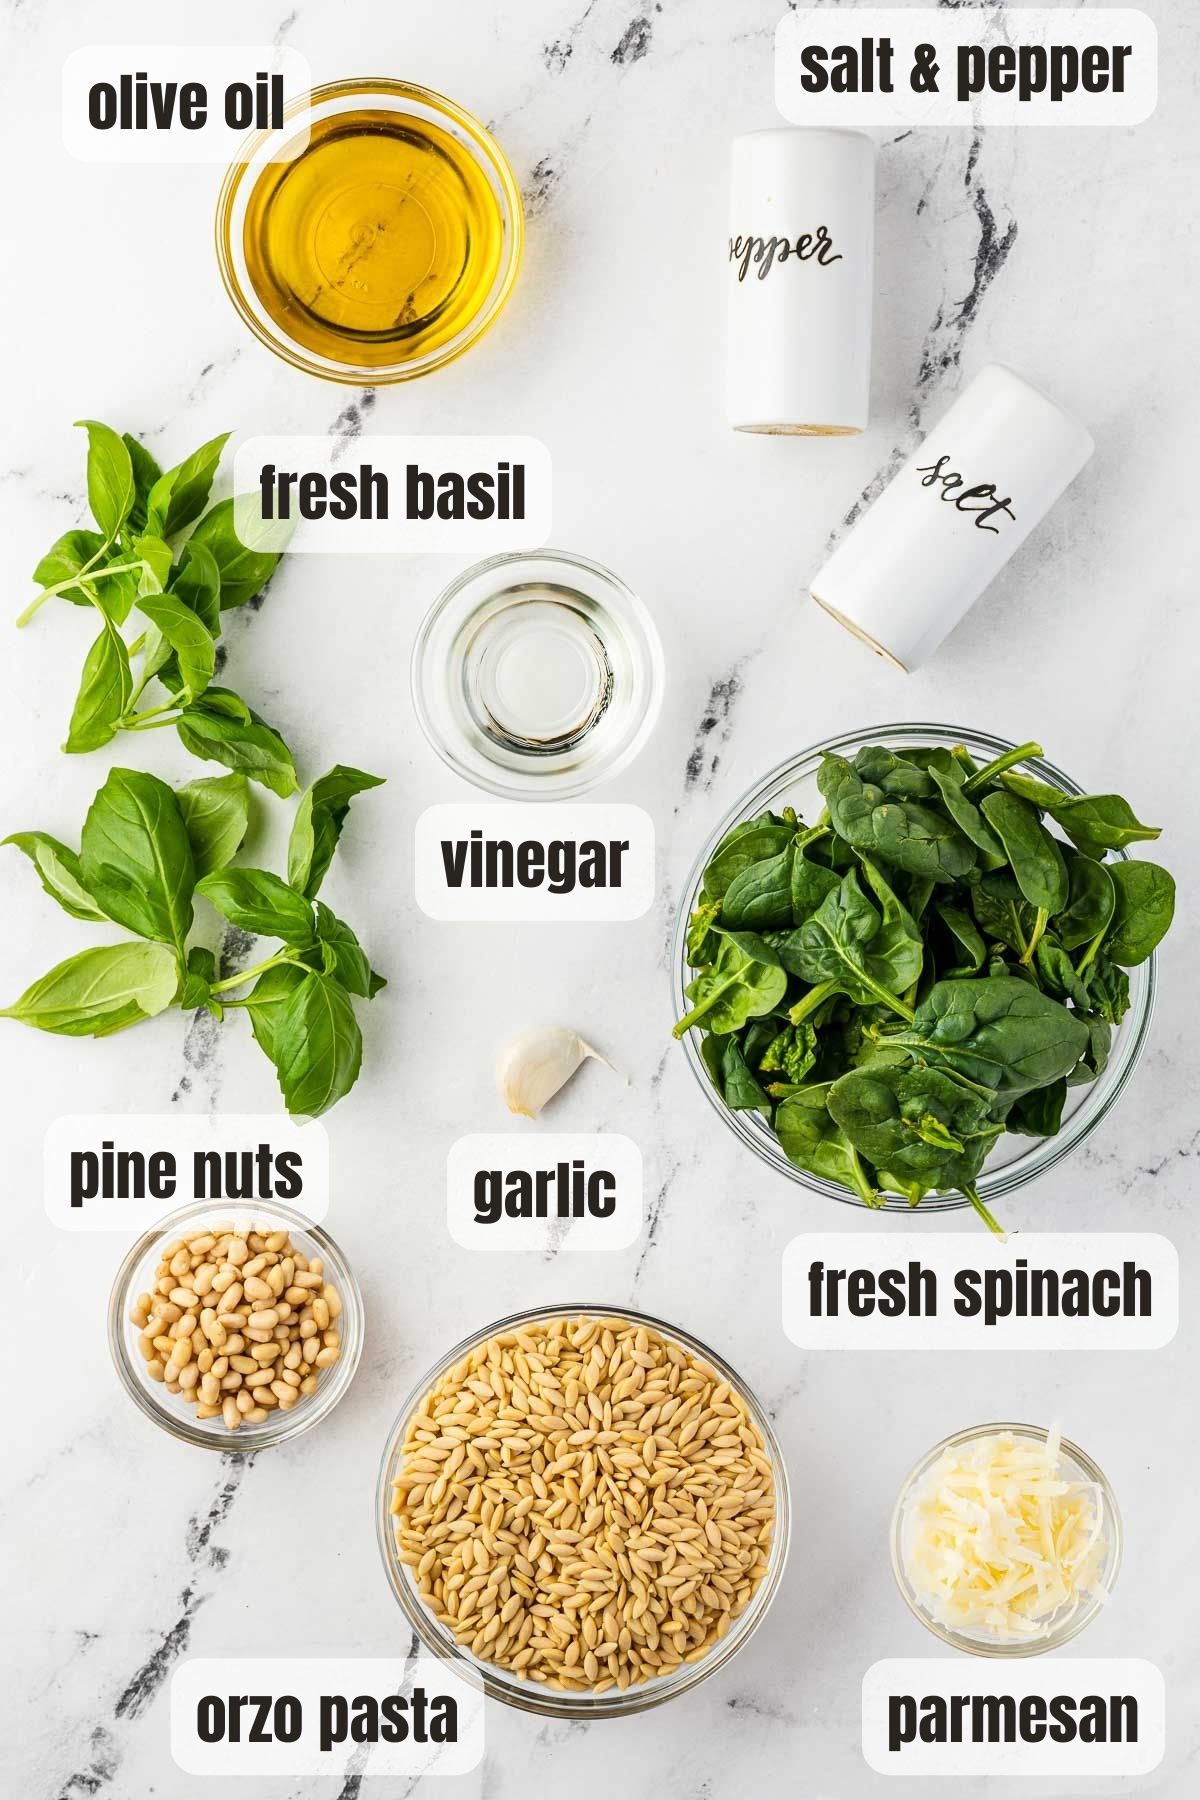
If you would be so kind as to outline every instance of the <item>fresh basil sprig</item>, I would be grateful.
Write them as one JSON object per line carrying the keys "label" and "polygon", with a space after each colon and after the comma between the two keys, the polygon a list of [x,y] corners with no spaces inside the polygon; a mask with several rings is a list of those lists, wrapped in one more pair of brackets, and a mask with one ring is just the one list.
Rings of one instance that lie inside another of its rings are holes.
{"label": "fresh basil sprig", "polygon": [[[316,896],[333,858],[353,797],[382,779],[338,764],[301,796],[288,849],[288,878],[231,863],[246,836],[250,800],[245,773],[203,778],[176,790],[149,773],[115,767],[98,791],[84,821],[79,852],[40,831],[19,832],[8,838],[32,863],[46,892],[75,919],[119,924],[135,935],[123,942],[86,949],[52,968],[0,1014],[56,1034],[103,1036],[144,1021],[175,1005],[188,1012],[203,1007],[216,1019],[239,1007],[248,1011],[255,1039],[273,1062],[289,1112],[306,1117],[322,1113],[350,1090],[361,1068],[362,1039],[352,997],[371,999],[384,986],[352,929]],[[190,942],[197,894],[208,901],[233,926],[278,941],[280,947],[251,968],[220,974],[212,950]]]}
{"label": "fresh basil sprig", "polygon": [[[189,751],[242,773],[284,797],[299,786],[293,759],[281,736],[229,689],[213,687],[223,611],[244,604],[262,589],[279,561],[279,555],[246,547],[234,532],[234,500],[226,499],[206,511],[216,469],[229,434],[216,436],[165,473],[141,442],[96,420],[80,421],[88,435],[87,484],[89,505],[98,530],[74,529],[62,535],[38,563],[33,576],[42,588],[16,621],[22,626],[53,596],[95,609],[100,630],[87,654],[63,749],[79,754],[108,744],[118,732],[175,727]],[[135,609],[146,623],[132,638],[124,630]],[[159,693],[142,700],[154,681]]]}
{"label": "fresh basil sprig", "polygon": [[1073,796],[1017,771],[1040,747],[1027,743],[978,768],[965,748],[863,746],[852,760],[826,754],[817,781],[827,809],[810,828],[789,808],[740,823],[713,852],[686,935],[689,1008],[674,1034],[700,1027],[702,1063],[727,1108],[761,1114],[791,1161],[879,1206],[886,1190],[917,1204],[927,1192],[959,1189],[995,1230],[975,1182],[990,1150],[1003,1131],[1042,1136],[1058,1133],[1069,1089],[1096,1081],[1130,1002],[1127,969],[1145,961],[1171,926],[1176,888],[1168,872],[1150,861],[1105,860],[1131,843],[1158,838],[1119,795]]}

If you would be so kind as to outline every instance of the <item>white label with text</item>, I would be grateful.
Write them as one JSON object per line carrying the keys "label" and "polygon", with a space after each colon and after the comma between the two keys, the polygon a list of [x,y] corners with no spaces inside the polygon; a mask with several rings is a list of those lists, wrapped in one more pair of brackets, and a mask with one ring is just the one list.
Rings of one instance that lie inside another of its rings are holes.
{"label": "white label with text", "polygon": [[775,93],[778,109],[794,124],[831,127],[1133,126],[1149,118],[1157,104],[1157,30],[1146,13],[1134,8],[956,6],[872,8],[801,7],[788,11],[775,29]]}
{"label": "white label with text", "polygon": [[547,541],[552,523],[552,469],[549,451],[538,439],[522,436],[373,436],[356,438],[347,445],[328,435],[257,436],[237,446],[234,462],[236,536],[251,549],[292,554],[310,553],[490,553],[531,549]]}
{"label": "white label with text", "polygon": [[465,1775],[480,1766],[484,1750],[484,1698],[438,1658],[422,1655],[412,1658],[197,1658],[184,1661],[172,1675],[170,1690],[170,1743],[175,1764],[189,1775],[227,1777],[404,1777],[414,1786],[427,1777]]}
{"label": "white label with text", "polygon": [[1174,1338],[1179,1323],[1179,1262],[1174,1246],[1164,1236],[1148,1233],[1020,1233],[1002,1241],[981,1231],[976,1233],[805,1234],[787,1244],[783,1259],[783,1327],[791,1342],[804,1349],[1107,1349],[1160,1349]]}
{"label": "white label with text", "polygon": [[465,803],[443,803],[427,809],[417,821],[415,836],[415,893],[421,910],[434,919],[452,921],[631,921],[648,911],[654,900],[655,838],[653,822],[643,808],[623,803]]}
{"label": "white label with text", "polygon": [[616,1252],[630,1247],[640,1235],[644,1216],[641,1150],[628,1138],[619,1134],[510,1133],[468,1135],[455,1143],[447,1156],[447,1224],[452,1239],[463,1248],[486,1251],[543,1251],[551,1246],[569,1252]]}
{"label": "white label with text", "polygon": [[142,45],[92,45],[77,49],[65,61],[62,80],[63,136],[68,153],[89,163],[224,164],[235,158],[250,131],[277,132],[278,140],[264,160],[290,160],[307,148],[307,128],[284,129],[286,106],[313,86],[308,63],[298,51],[277,45],[188,46]]}
{"label": "white label with text", "polygon": [[876,1773],[921,1778],[995,1776],[1068,1778],[1143,1775],[1156,1769],[1165,1749],[1165,1692],[1162,1674],[1148,1661],[1131,1659],[1037,1658],[1008,1662],[960,1657],[880,1660],[868,1670],[862,1683],[862,1744],[864,1759]]}
{"label": "white label with text", "polygon": [[281,1115],[103,1115],[63,1115],[48,1127],[44,1144],[44,1205],[50,1220],[65,1230],[139,1232],[178,1207],[207,1201],[234,1215],[257,1202],[281,1202],[316,1224],[324,1218],[329,1200],[329,1142],[324,1126],[314,1121],[301,1126]]}

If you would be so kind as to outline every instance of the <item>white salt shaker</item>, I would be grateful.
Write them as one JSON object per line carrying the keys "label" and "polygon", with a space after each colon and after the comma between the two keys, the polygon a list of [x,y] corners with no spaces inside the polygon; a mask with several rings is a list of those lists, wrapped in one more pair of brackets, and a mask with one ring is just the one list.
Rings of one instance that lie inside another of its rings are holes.
{"label": "white salt shaker", "polygon": [[877,652],[907,672],[922,666],[1088,461],[1095,447],[1090,434],[1050,398],[1005,366],[993,364],[982,369],[870,508],[860,518],[811,582],[811,598]]}
{"label": "white salt shaker", "polygon": [[859,132],[819,129],[771,129],[743,135],[733,141],[731,214],[726,275],[729,292],[727,404],[730,423],[738,430],[775,434],[842,435],[861,432],[868,423],[873,285],[875,158],[873,141]]}

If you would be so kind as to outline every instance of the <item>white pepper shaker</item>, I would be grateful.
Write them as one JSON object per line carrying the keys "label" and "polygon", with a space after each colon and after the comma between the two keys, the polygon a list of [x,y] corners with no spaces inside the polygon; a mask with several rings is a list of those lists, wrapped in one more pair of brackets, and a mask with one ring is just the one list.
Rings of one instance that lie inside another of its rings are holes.
{"label": "white pepper shaker", "polygon": [[873,141],[861,133],[829,129],[771,129],[743,135],[733,141],[731,215],[727,262],[729,297],[727,402],[729,421],[737,430],[788,435],[843,435],[861,432],[868,422],[874,261],[875,156]]}

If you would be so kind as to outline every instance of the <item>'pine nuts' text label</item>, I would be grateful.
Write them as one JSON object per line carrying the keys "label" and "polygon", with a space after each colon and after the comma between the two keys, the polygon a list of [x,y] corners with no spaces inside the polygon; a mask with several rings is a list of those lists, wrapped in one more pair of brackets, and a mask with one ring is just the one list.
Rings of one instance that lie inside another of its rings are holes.
{"label": "'pine nuts' text label", "polygon": [[643,1170],[640,1149],[621,1134],[510,1133],[468,1135],[455,1143],[447,1156],[447,1224],[453,1241],[464,1248],[485,1251],[621,1251],[635,1243],[643,1225]]}
{"label": "'pine nuts' text label", "polygon": [[416,902],[429,917],[449,921],[630,921],[643,915],[653,903],[655,843],[653,822],[643,808],[623,803],[467,803],[445,803],[428,808],[417,821],[415,837]]}
{"label": "'pine nuts' text label", "polygon": [[279,134],[266,160],[289,161],[308,147],[307,127],[285,124],[286,105],[312,88],[310,67],[300,52],[277,45],[186,46],[144,45],[92,45],[75,50],[65,61],[62,81],[63,139],[69,154],[90,163],[225,163],[234,158],[251,130]]}
{"label": "'pine nuts' text label", "polygon": [[170,1687],[170,1737],[173,1760],[186,1773],[197,1776],[322,1777],[332,1781],[348,1776],[406,1777],[414,1786],[427,1777],[465,1775],[480,1766],[484,1751],[484,1698],[437,1658],[421,1655],[413,1658],[197,1658],[184,1661],[173,1674]]}
{"label": "'pine nuts' text label", "polygon": [[546,542],[552,524],[552,466],[549,450],[538,439],[522,436],[371,436],[347,444],[327,435],[256,436],[236,448],[234,526],[237,537],[253,550],[289,553],[492,553],[530,549]]}
{"label": "'pine nuts' text label", "polygon": [[1171,1241],[1152,1233],[1022,1233],[1003,1241],[981,1231],[965,1234],[805,1234],[787,1244],[783,1259],[783,1329],[800,1349],[969,1349],[1157,1349],[1172,1341],[1179,1324],[1179,1258]]}
{"label": "'pine nuts' text label", "polygon": [[206,1202],[234,1214],[259,1202],[280,1201],[316,1224],[325,1217],[329,1198],[329,1142],[324,1126],[314,1121],[301,1126],[280,1115],[104,1115],[60,1116],[47,1130],[44,1146],[44,1205],[51,1222],[66,1230],[135,1232],[145,1229],[165,1213],[190,1204]]}
{"label": "'pine nuts' text label", "polygon": [[864,1759],[876,1773],[923,1778],[994,1776],[1068,1778],[1143,1775],[1157,1768],[1165,1749],[1165,1686],[1160,1671],[1147,1661],[1136,1659],[1033,1658],[1003,1662],[959,1656],[955,1658],[886,1659],[871,1666],[862,1683],[862,1743]]}

